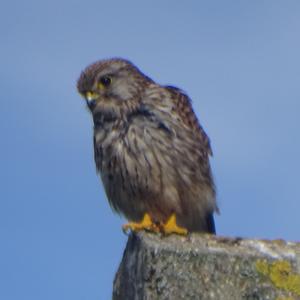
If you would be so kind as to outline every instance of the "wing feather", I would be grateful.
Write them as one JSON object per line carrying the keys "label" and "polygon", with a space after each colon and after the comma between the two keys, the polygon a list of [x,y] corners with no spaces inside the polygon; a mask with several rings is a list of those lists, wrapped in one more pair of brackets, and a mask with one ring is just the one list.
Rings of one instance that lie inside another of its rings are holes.
{"label": "wing feather", "polygon": [[183,124],[191,129],[195,132],[195,136],[199,139],[204,151],[205,151],[207,156],[212,155],[212,151],[209,138],[208,136],[200,124],[193,110],[191,103],[191,99],[183,91],[178,88],[171,86],[164,87],[171,93],[175,105],[174,110],[178,115]]}

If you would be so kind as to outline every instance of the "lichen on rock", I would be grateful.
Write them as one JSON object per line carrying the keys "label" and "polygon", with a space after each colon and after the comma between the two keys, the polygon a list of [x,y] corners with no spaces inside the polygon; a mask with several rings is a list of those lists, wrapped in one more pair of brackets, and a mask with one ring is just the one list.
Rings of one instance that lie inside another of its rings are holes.
{"label": "lichen on rock", "polygon": [[300,244],[281,241],[269,241],[218,237],[206,234],[192,234],[186,237],[174,235],[166,237],[144,232],[130,234],[121,264],[114,280],[113,295],[113,300],[168,299],[206,299],[236,300],[245,299],[249,300],[282,299],[300,299],[299,293],[300,255]]}

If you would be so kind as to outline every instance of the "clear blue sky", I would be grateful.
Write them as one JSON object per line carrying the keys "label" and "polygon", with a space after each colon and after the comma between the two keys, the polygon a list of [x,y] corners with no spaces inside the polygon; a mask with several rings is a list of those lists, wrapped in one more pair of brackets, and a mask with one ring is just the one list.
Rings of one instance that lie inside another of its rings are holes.
{"label": "clear blue sky", "polygon": [[24,1],[7,1],[1,5],[0,20],[1,44],[0,48],[1,106],[0,131],[1,135],[0,202],[0,300],[59,300],[63,299],[82,300],[110,299],[113,276],[121,259],[127,238],[121,231],[122,219],[111,211],[95,171],[92,142],[92,123],[83,101],[76,92],[76,81],[81,71],[86,65],[99,59],[115,56],[129,58],[152,78],[160,83],[176,85],[187,91],[193,100],[195,111],[211,139],[214,155],[212,163],[218,189],[218,198],[221,215],[215,219],[219,235],[299,240],[300,217],[300,193],[299,189],[300,151],[300,1],[295,1],[176,1],[52,1],[28,0]]}

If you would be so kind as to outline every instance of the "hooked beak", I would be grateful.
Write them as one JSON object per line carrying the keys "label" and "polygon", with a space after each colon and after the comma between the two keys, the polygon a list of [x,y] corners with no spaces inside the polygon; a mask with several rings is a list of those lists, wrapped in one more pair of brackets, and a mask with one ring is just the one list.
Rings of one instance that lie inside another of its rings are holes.
{"label": "hooked beak", "polygon": [[96,94],[91,92],[87,92],[86,95],[85,99],[88,107],[92,110],[95,107],[96,103],[96,98],[99,96]]}

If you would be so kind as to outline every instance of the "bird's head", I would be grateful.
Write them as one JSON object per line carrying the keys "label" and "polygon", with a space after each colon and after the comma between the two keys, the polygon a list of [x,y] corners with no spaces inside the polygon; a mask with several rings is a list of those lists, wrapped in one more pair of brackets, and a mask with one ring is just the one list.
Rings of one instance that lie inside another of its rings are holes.
{"label": "bird's head", "polygon": [[133,64],[126,60],[122,59],[110,59],[99,61],[87,67],[81,74],[77,84],[77,88],[79,92],[85,99],[89,109],[94,115],[98,113],[114,115],[117,117],[122,114],[134,111],[138,107],[144,88],[153,81],[140,72]]}

